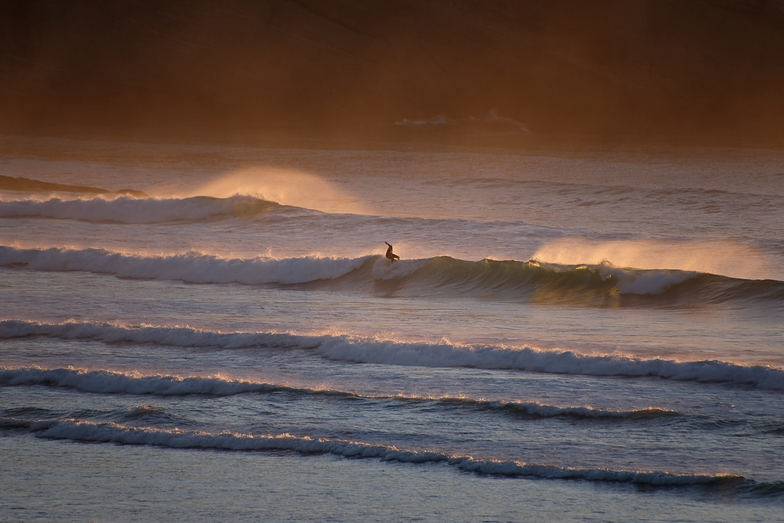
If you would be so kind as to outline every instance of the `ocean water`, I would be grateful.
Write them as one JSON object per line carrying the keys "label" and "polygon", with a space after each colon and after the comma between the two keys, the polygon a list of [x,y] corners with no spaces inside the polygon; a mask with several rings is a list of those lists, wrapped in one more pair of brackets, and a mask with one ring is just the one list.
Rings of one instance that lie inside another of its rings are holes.
{"label": "ocean water", "polygon": [[[723,148],[676,148],[507,151],[412,147],[345,149],[243,147],[4,138],[0,174],[52,182],[144,191],[144,196],[0,191],[0,520],[141,521],[184,519],[199,521],[780,521],[784,520],[784,156],[778,151]],[[384,258],[387,240],[402,259],[394,264]]]}

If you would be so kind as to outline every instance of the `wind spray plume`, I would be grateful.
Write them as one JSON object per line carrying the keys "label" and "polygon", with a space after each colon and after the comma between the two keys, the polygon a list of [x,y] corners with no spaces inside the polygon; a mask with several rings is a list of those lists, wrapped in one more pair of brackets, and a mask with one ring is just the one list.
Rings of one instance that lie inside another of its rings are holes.
{"label": "wind spray plume", "polygon": [[541,262],[569,265],[610,263],[618,267],[644,269],[673,269],[708,273],[743,279],[781,279],[782,273],[774,268],[774,264],[762,253],[750,246],[730,241],[683,242],[648,239],[599,242],[573,238],[552,241],[539,248],[534,255],[534,259]]}
{"label": "wind spray plume", "polygon": [[295,206],[332,213],[368,214],[367,210],[354,195],[317,175],[291,169],[267,167],[251,167],[232,172],[201,186],[189,195],[194,196],[210,196],[220,198],[226,198],[236,195],[248,195],[285,205]]}

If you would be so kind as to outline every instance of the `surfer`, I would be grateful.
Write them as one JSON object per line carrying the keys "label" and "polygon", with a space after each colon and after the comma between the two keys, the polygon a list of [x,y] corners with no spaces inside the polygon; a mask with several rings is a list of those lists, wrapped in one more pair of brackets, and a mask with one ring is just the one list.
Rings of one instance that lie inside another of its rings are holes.
{"label": "surfer", "polygon": [[396,255],[392,252],[393,250],[393,246],[387,242],[385,240],[384,244],[388,245],[388,248],[385,255],[387,259],[391,260],[391,262],[396,262],[394,261],[400,259],[398,255]]}

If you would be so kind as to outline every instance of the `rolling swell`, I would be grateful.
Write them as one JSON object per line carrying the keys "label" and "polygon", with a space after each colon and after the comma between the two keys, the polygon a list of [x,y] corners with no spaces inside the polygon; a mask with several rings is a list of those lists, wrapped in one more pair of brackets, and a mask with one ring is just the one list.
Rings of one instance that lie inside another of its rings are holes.
{"label": "rolling swell", "polygon": [[260,258],[240,259],[228,259],[210,255],[194,253],[163,256],[126,255],[99,249],[87,249],[79,250],[54,248],[46,249],[18,249],[0,246],[0,266],[14,266],[43,271],[81,271],[108,274],[126,278],[183,281],[195,283],[293,284],[339,277],[361,266],[368,258],[311,258],[265,259]]}
{"label": "rolling swell", "polygon": [[429,397],[394,395],[361,395],[354,392],[325,389],[316,389],[213,377],[139,376],[104,370],[91,371],[61,368],[55,369],[25,368],[0,369],[0,386],[33,386],[38,385],[69,388],[91,393],[173,396],[188,395],[226,396],[253,393],[262,394],[284,392],[302,396],[316,396],[343,399],[377,401],[393,401],[397,403],[414,405],[431,404],[444,408],[465,408],[508,413],[513,415],[537,418],[553,418],[557,417],[603,419],[621,419],[636,420],[680,416],[678,412],[654,407],[627,411],[605,410],[584,406],[561,407],[532,402],[493,401],[463,397]]}
{"label": "rolling swell", "polygon": [[484,260],[473,262],[444,257],[403,261],[390,265],[382,256],[372,255],[355,258],[326,258],[304,257],[279,259],[257,258],[224,258],[213,255],[194,253],[160,256],[149,256],[116,253],[102,249],[21,249],[0,245],[0,266],[11,266],[43,271],[83,271],[140,279],[172,280],[209,284],[235,283],[254,284],[307,285],[313,290],[326,287],[331,289],[412,296],[439,296],[599,307],[638,306],[676,306],[691,307],[737,301],[784,305],[784,282],[772,280],[746,280],[710,274],[673,270],[643,270],[618,268],[606,263],[593,266],[570,266],[530,262]]}
{"label": "rolling swell", "polygon": [[453,455],[439,451],[406,450],[392,446],[343,440],[294,436],[290,434],[255,434],[224,432],[216,433],[145,427],[133,427],[111,422],[98,423],[76,419],[49,419],[29,421],[17,418],[0,418],[0,428],[16,430],[25,429],[41,438],[89,442],[152,446],[177,449],[203,449],[233,451],[290,451],[306,455],[329,454],[352,458],[375,459],[413,464],[442,463],[462,471],[501,477],[525,477],[636,484],[667,487],[712,486],[733,487],[764,496],[774,496],[781,493],[781,487],[775,483],[761,484],[737,475],[679,474],[660,472],[596,469],[582,469],[560,466],[474,458],[470,456]]}
{"label": "rolling swell", "polygon": [[659,359],[642,359],[617,355],[591,355],[570,351],[444,343],[415,343],[370,339],[345,335],[306,336],[288,333],[266,332],[240,332],[228,333],[200,330],[187,327],[132,327],[115,324],[70,322],[54,324],[15,320],[0,321],[0,339],[40,336],[68,339],[84,339],[107,343],[124,342],[221,349],[267,348],[309,350],[324,358],[339,361],[407,366],[442,367],[460,367],[514,370],[545,373],[601,376],[654,377],[676,380],[724,383],[784,391],[784,369],[761,365],[747,366],[721,361],[679,361]]}
{"label": "rolling swell", "polygon": [[144,421],[145,424],[155,424],[161,426],[174,424],[178,426],[197,424],[194,420],[170,414],[166,409],[152,405],[129,405],[124,407],[83,409],[75,411],[30,407],[21,407],[0,410],[0,429],[12,430],[20,428],[28,427],[30,422],[39,419],[71,419],[75,418],[93,421],[111,421],[124,423]]}
{"label": "rolling swell", "polygon": [[137,198],[125,196],[112,199],[101,198],[65,200],[54,198],[44,201],[32,200],[0,201],[0,218],[16,218],[25,217],[74,220],[105,223],[145,224],[179,222],[196,222],[237,217],[251,217],[265,214],[282,208],[280,204],[249,196],[236,195],[228,198],[220,198],[200,196],[181,199],[177,198]]}

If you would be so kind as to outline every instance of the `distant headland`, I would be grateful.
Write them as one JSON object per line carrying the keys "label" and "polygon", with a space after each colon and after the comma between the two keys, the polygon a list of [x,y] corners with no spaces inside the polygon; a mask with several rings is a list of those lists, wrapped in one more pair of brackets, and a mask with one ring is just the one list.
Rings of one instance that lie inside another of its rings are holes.
{"label": "distant headland", "polygon": [[104,194],[122,194],[137,197],[149,197],[145,192],[132,189],[124,189],[116,191],[111,191],[101,188],[86,186],[71,185],[47,182],[21,177],[13,177],[0,175],[0,190],[20,191],[31,192],[66,192],[81,193]]}

